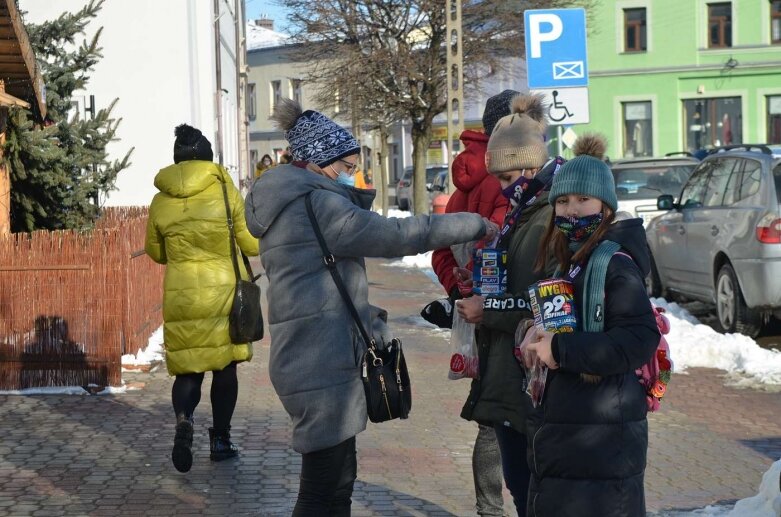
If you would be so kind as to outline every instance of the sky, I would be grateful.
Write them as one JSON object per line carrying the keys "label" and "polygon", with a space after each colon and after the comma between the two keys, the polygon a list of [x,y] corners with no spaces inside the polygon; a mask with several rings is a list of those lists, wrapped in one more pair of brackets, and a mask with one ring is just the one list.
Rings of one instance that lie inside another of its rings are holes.
{"label": "sky", "polygon": [[281,0],[245,0],[245,7],[246,17],[247,21],[259,18],[263,16],[270,18],[274,20],[274,28],[276,31],[285,32],[287,10],[281,6]]}

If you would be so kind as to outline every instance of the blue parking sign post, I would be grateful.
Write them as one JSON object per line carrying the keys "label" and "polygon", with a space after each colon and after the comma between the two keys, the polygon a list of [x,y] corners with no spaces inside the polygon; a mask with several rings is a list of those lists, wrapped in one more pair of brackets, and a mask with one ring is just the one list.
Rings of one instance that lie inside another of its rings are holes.
{"label": "blue parking sign post", "polygon": [[528,88],[533,89],[579,87],[588,86],[588,77],[585,9],[576,9],[525,10],[524,16]]}

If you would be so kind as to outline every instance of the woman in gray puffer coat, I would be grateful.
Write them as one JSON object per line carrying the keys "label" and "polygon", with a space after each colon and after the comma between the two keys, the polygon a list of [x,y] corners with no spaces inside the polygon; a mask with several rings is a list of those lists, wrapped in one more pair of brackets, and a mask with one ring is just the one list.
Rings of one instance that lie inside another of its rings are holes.
{"label": "woman in gray puffer coat", "polygon": [[424,215],[404,219],[386,218],[370,210],[375,191],[355,189],[350,184],[361,147],[350,134],[318,111],[302,111],[296,102],[283,99],[278,105],[272,118],[285,132],[295,162],[269,170],[255,182],[246,200],[246,218],[250,232],[261,239],[261,259],[268,278],[269,324],[271,343],[269,371],[273,385],[293,423],[293,448],[303,455],[300,489],[293,516],[349,515],[353,485],[357,472],[355,436],[366,428],[366,403],[358,364],[366,346],[323,260],[323,255],[306,211],[305,200],[309,195],[314,212],[329,250],[336,258],[337,268],[366,328],[372,328],[364,257],[394,257],[418,253],[495,235],[496,226],[476,214]]}

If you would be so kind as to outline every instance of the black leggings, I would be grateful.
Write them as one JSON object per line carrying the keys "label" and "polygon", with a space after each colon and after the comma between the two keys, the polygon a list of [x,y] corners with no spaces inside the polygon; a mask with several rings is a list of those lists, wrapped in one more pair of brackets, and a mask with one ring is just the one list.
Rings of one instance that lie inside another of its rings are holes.
{"label": "black leggings", "polygon": [[[228,430],[237,400],[238,388],[236,362],[232,362],[222,370],[212,372],[213,376],[210,395],[213,417],[213,425],[215,429]],[[177,415],[183,413],[188,416],[192,416],[201,398],[201,387],[204,377],[204,373],[187,374],[177,375],[172,388],[172,398],[174,410]]]}
{"label": "black leggings", "polygon": [[303,454],[299,493],[292,517],[349,517],[351,509],[351,499],[354,482],[357,476],[356,439],[353,437],[335,446],[314,452]]}

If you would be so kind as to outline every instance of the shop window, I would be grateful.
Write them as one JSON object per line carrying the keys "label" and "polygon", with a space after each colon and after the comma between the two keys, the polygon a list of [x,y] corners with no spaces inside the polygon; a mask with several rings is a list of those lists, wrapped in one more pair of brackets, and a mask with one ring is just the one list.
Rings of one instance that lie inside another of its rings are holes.
{"label": "shop window", "polygon": [[691,152],[723,146],[743,143],[742,132],[742,109],[740,97],[724,97],[726,98],[695,99],[683,101],[685,130],[685,146],[687,151]]}
{"label": "shop window", "polygon": [[646,42],[646,8],[633,8],[631,9],[624,9],[624,28],[625,35],[624,39],[626,52],[637,52],[646,51],[647,47]]}
{"label": "shop window", "polygon": [[732,46],[732,21],[731,2],[716,3],[708,4],[708,19],[709,23],[708,40],[708,44],[709,48],[723,48]]}
{"label": "shop window", "polygon": [[623,155],[626,157],[635,157],[650,156],[653,154],[652,123],[652,102],[622,102],[624,143]]}

